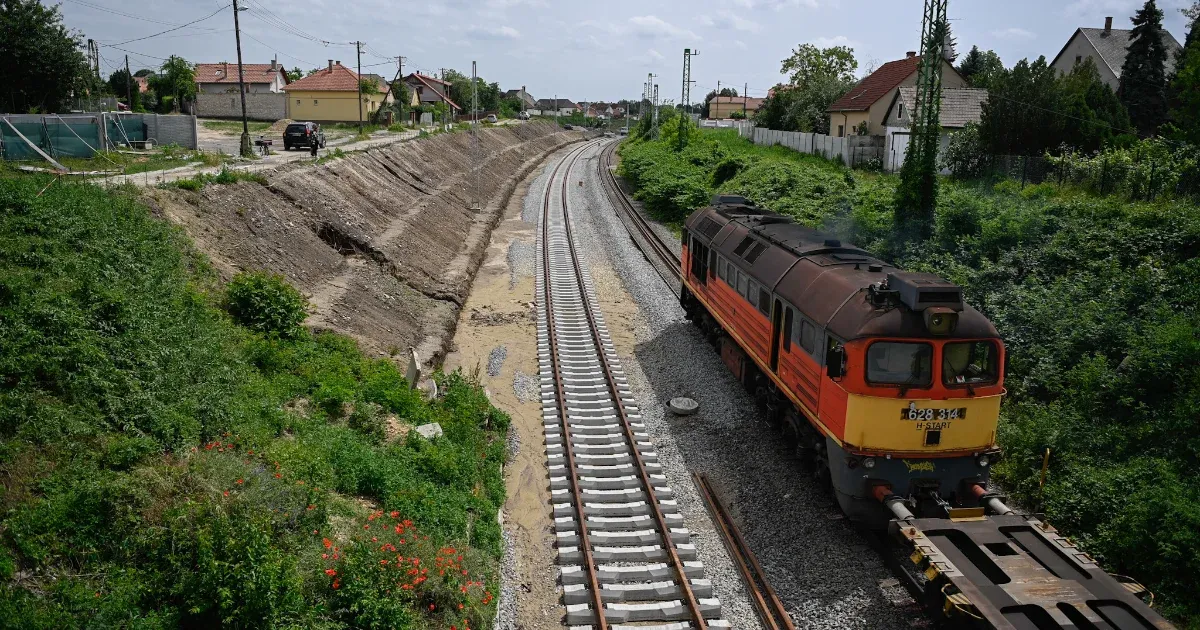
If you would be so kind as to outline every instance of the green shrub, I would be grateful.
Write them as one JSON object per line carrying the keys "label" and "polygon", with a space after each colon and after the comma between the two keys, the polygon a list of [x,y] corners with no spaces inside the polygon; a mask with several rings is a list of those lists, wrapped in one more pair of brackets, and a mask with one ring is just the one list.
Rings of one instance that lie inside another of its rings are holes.
{"label": "green shrub", "polygon": [[309,307],[307,300],[281,276],[257,272],[243,272],[232,278],[226,290],[227,309],[237,323],[254,331],[288,337],[295,336],[308,315]]}
{"label": "green shrub", "polygon": [[[420,525],[431,564],[440,547],[460,549],[475,581],[496,583],[502,540],[494,515],[503,503],[506,417],[491,408],[481,387],[458,374],[436,376],[445,398],[431,403],[409,388],[394,362],[366,358],[348,338],[296,328],[289,336],[237,327],[217,306],[225,299],[218,279],[178,232],[124,192],[41,177],[0,179],[0,392],[0,468],[7,484],[0,500],[0,611],[6,627],[229,627],[342,628],[360,625],[440,627],[448,617],[422,601],[381,590],[332,590],[321,539],[351,540],[346,524],[369,522],[368,502]],[[411,423],[440,422],[446,433],[436,444],[380,443],[376,420],[386,412]],[[353,421],[330,423],[327,414],[305,410],[316,400],[328,406],[334,398],[355,403]],[[475,597],[470,619],[492,619],[496,602]],[[439,599],[452,595],[446,584],[433,591]]]}

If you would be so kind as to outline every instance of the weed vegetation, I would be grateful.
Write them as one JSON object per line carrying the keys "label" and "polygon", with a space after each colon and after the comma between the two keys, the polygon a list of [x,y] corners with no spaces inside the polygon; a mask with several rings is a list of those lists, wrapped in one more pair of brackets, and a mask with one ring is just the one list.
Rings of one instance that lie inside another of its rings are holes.
{"label": "weed vegetation", "polygon": [[[0,617],[7,628],[212,628],[485,628],[493,617],[501,534],[496,515],[505,495],[502,474],[508,418],[490,406],[482,389],[462,374],[438,375],[443,396],[432,403],[410,388],[393,362],[365,357],[350,339],[300,327],[307,304],[279,278],[245,273],[226,287],[177,229],[153,218],[131,189],[110,190],[40,177],[0,178],[0,460]],[[445,435],[428,441],[410,427],[439,422]]]}
{"label": "weed vegetation", "polygon": [[268,181],[261,175],[241,170],[235,170],[223,167],[219,173],[215,174],[201,173],[190,178],[180,179],[165,183],[161,187],[170,188],[177,188],[194,192],[202,189],[208,184],[228,185],[243,181],[249,181],[265,185]]}
{"label": "weed vegetation", "polygon": [[[1099,196],[1082,187],[1045,184],[1023,187],[1012,181],[943,181],[930,238],[909,243],[893,234],[896,177],[851,171],[838,164],[778,147],[757,147],[731,131],[693,132],[687,150],[677,153],[673,137],[657,142],[632,140],[623,145],[621,171],[653,214],[677,223],[719,191],[740,194],[763,206],[794,216],[799,222],[831,231],[907,269],[935,272],[963,286],[969,301],[993,320],[1008,346],[1007,389],[999,439],[1007,454],[995,472],[1020,505],[1046,513],[1048,520],[1097,556],[1107,570],[1136,577],[1157,592],[1162,610],[1184,624],[1200,628],[1200,602],[1195,599],[1194,575],[1200,574],[1200,365],[1200,216],[1192,202],[1164,200],[1143,203],[1123,196]],[[1039,489],[1040,466],[1047,448],[1052,452],[1046,486]]]}

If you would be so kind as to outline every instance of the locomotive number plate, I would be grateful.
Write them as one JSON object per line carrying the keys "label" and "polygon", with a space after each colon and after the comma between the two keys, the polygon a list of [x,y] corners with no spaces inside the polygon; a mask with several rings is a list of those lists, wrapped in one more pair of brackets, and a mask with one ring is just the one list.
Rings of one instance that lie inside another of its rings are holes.
{"label": "locomotive number plate", "polygon": [[921,421],[945,421],[965,419],[967,414],[967,408],[917,408],[915,404],[906,409],[902,409],[900,413],[900,420]]}

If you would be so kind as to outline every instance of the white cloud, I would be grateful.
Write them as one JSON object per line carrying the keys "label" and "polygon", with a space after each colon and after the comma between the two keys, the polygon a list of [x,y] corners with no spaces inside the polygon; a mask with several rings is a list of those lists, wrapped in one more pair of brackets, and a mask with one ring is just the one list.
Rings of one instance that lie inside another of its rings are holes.
{"label": "white cloud", "polygon": [[697,16],[697,21],[704,26],[714,26],[715,22],[712,17],[704,14]]}
{"label": "white cloud", "polygon": [[746,43],[740,40],[733,40],[733,45],[739,49],[744,50],[749,49]]}
{"label": "white cloud", "polygon": [[762,30],[762,26],[758,23],[733,12],[722,10],[713,15],[701,15],[697,17],[697,21],[701,24],[708,27],[728,28],[739,31],[756,33]]}
{"label": "white cloud", "polygon": [[767,8],[778,11],[790,7],[805,7],[815,9],[820,7],[819,0],[733,0],[734,4],[748,9]]}
{"label": "white cloud", "polygon": [[1034,33],[1025,29],[1017,27],[1009,27],[1011,28],[993,30],[991,33],[994,37],[1005,39],[1011,38],[1018,39],[1031,39],[1035,37]]}
{"label": "white cloud", "polygon": [[545,8],[549,4],[544,0],[487,0],[486,5],[492,8],[499,9],[503,9],[520,6],[525,6],[533,8]]}
{"label": "white cloud", "polygon": [[655,61],[661,61],[665,59],[665,57],[655,49],[652,48],[647,50],[647,54]]}
{"label": "white cloud", "polygon": [[509,26],[486,26],[472,25],[466,29],[466,33],[472,37],[484,39],[506,39],[513,40],[520,39],[521,35],[517,30]]}
{"label": "white cloud", "polygon": [[813,39],[810,43],[819,48],[827,48],[839,46],[846,46],[852,48],[856,48],[858,43],[843,35],[839,35],[832,37],[821,37]]}
{"label": "white cloud", "polygon": [[689,30],[681,28],[663,20],[654,15],[633,16],[628,20],[632,33],[640,37],[649,38],[666,37],[677,38],[700,39],[695,33]]}

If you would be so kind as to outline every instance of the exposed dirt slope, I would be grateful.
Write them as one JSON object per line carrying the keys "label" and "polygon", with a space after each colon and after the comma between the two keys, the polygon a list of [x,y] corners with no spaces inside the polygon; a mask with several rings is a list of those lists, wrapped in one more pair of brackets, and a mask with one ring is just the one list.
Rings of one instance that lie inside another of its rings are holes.
{"label": "exposed dirt slope", "polygon": [[189,234],[225,276],[253,268],[279,273],[311,297],[317,310],[308,323],[354,336],[368,353],[395,354],[415,346],[423,360],[437,364],[444,355],[462,305],[500,213],[519,180],[553,150],[582,137],[576,132],[561,132],[552,124],[537,123],[481,130],[477,137],[464,133],[444,134],[356,154],[321,165],[286,166],[264,173],[268,185],[245,182],[232,185],[208,185],[200,193],[173,189],[147,190],[148,202]]}

